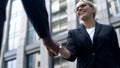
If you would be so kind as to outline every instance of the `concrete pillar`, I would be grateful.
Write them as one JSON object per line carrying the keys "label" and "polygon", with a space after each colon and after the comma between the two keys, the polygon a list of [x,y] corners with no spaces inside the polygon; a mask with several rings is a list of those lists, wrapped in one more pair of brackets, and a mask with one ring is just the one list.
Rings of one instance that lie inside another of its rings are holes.
{"label": "concrete pillar", "polygon": [[0,45],[2,45],[1,49],[0,58],[0,68],[5,68],[4,65],[5,65],[4,62],[5,62],[4,59],[4,55],[7,50],[8,39],[9,31],[10,23],[9,25],[11,17],[8,16],[11,15],[11,8],[12,4],[11,0],[9,0],[6,8],[7,9],[5,10],[9,12],[6,12],[6,20],[4,26],[3,39],[2,44]]}
{"label": "concrete pillar", "polygon": [[76,15],[74,11],[75,7],[75,0],[67,0],[67,10],[68,22],[68,29],[71,29],[76,28],[77,24],[76,18],[77,20]]}
{"label": "concrete pillar", "polygon": [[[76,3],[75,0],[67,0],[67,9],[68,23],[68,30],[72,29],[77,28],[77,19],[76,15],[74,11]],[[76,61],[74,62],[69,62],[69,68],[76,68]]]}
{"label": "concrete pillar", "polygon": [[16,61],[16,65],[17,67],[15,68],[26,68],[23,66],[26,66],[25,60],[24,56],[25,58],[25,46],[27,34],[27,24],[28,20],[24,10],[21,11],[22,13],[21,17],[22,15],[20,26],[21,30],[20,28],[20,38],[18,44],[19,42],[17,49]]}
{"label": "concrete pillar", "polygon": [[97,12],[97,16],[96,16],[100,23],[107,24],[111,24],[109,22],[109,18],[108,11],[107,4],[106,0],[96,0],[96,4]]}
{"label": "concrete pillar", "polygon": [[49,62],[48,59],[49,61],[48,57],[48,53],[46,48],[43,44],[42,40],[40,40],[40,68],[49,68]]}

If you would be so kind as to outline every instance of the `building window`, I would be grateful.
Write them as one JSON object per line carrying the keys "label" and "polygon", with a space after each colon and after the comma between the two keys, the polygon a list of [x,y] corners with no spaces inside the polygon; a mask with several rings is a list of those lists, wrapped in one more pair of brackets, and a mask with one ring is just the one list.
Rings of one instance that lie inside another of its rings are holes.
{"label": "building window", "polygon": [[52,33],[55,34],[59,32],[67,30],[68,26],[67,25],[67,12],[66,14],[67,5],[66,0],[52,0],[52,8],[51,6],[52,12],[52,19],[51,17],[52,21],[51,25],[52,29]]}
{"label": "building window", "polygon": [[[86,0],[92,2],[96,2],[96,0]],[[76,2],[79,2],[81,0],[76,0]]]}
{"label": "building window", "polygon": [[16,68],[16,60],[9,60],[11,61],[7,61],[6,64],[6,68]]}
{"label": "building window", "polygon": [[108,9],[109,7],[110,16],[113,16],[120,15],[120,0],[108,0]]}
{"label": "building window", "polygon": [[[70,62],[66,60],[60,55],[56,57],[55,56],[54,63],[55,63],[54,68],[69,68],[69,63],[67,62]],[[65,43],[66,40],[61,44],[65,47],[66,45],[66,41]]]}
{"label": "building window", "polygon": [[69,68],[69,63],[68,62],[70,61],[65,60],[63,57],[59,56],[60,57],[56,57],[54,61],[55,61],[55,65],[54,68]]}
{"label": "building window", "polygon": [[27,37],[28,35],[27,40],[28,38],[27,43],[30,44],[36,42],[39,38],[39,37],[35,30],[30,21],[28,23],[28,33]]}
{"label": "building window", "polygon": [[27,68],[40,68],[40,53],[38,52],[36,53],[35,53],[27,55]]}
{"label": "building window", "polygon": [[59,20],[52,23],[52,29],[53,33],[59,32],[63,30],[66,30],[67,28],[67,18],[61,20]]}
{"label": "building window", "polygon": [[22,12],[20,12],[24,9],[22,9],[22,5],[20,1],[19,0],[15,0],[13,1],[12,2],[12,6],[11,15],[10,19],[11,17],[10,22],[10,28],[9,35],[8,46],[8,50],[12,50],[17,48],[20,36],[20,25],[22,17]]}

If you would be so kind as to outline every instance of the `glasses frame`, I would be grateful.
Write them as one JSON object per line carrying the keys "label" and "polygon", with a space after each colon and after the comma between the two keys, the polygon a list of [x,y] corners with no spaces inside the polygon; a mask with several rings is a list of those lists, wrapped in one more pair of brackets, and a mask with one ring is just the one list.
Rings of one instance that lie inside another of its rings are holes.
{"label": "glasses frame", "polygon": [[80,5],[74,9],[74,11],[75,13],[79,11],[79,8],[83,8],[89,5],[88,3],[84,3]]}

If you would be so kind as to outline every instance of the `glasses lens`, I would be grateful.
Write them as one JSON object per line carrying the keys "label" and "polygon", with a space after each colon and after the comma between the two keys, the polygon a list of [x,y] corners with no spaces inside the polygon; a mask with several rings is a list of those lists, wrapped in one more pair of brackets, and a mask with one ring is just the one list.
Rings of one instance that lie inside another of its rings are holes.
{"label": "glasses lens", "polygon": [[79,11],[79,8],[83,8],[88,5],[85,3],[83,4],[82,4],[76,8],[75,9],[74,11],[76,12]]}

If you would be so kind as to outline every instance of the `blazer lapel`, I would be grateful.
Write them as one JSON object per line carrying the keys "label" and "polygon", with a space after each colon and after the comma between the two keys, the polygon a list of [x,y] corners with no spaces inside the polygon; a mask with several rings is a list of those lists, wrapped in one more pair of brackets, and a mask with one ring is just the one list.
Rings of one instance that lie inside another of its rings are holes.
{"label": "blazer lapel", "polygon": [[93,38],[93,42],[94,40],[97,36],[101,28],[101,25],[100,24],[96,22],[95,29],[94,37]]}
{"label": "blazer lapel", "polygon": [[84,25],[82,23],[79,28],[78,28],[83,35],[87,37],[87,38],[91,43],[91,40],[89,35],[86,30]]}
{"label": "blazer lapel", "polygon": [[[97,37],[98,34],[101,28],[101,25],[100,24],[96,22],[95,29],[95,31],[93,39],[93,43],[92,42],[89,35],[86,30],[84,25],[82,24],[81,23],[79,27],[78,28],[78,29],[80,32],[81,33],[86,37],[88,41],[85,41],[91,44],[92,45],[93,45],[94,42],[96,37]],[[89,45],[88,45],[88,47],[91,47],[89,48],[94,47]]]}
{"label": "blazer lapel", "polygon": [[79,28],[78,26],[78,31],[85,37],[86,41],[85,41],[88,45],[85,46],[90,50],[91,50],[92,46],[92,42],[89,35],[88,34],[83,24],[80,24]]}
{"label": "blazer lapel", "polygon": [[[98,43],[97,41],[96,43],[96,41],[98,34],[100,31],[102,27],[102,25],[100,25],[100,24],[96,22],[95,33],[93,39],[93,44]],[[94,44],[94,47],[95,51],[99,50],[99,49],[101,46],[102,45],[98,46],[99,45],[95,46]]]}

